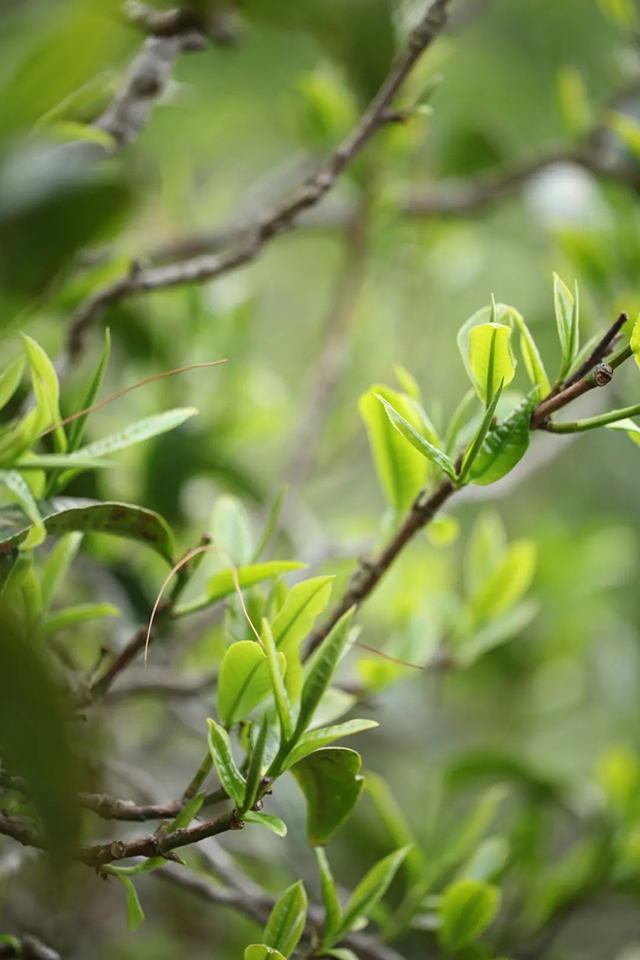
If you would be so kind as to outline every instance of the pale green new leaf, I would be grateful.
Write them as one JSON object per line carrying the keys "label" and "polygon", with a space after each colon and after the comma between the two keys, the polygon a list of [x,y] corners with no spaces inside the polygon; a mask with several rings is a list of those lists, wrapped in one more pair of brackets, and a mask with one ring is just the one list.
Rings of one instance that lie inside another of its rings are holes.
{"label": "pale green new leaf", "polygon": [[378,726],[377,721],[355,719],[343,723],[311,731],[303,735],[298,741],[295,747],[287,757],[284,769],[288,768],[312,752],[333,742],[344,737],[356,734]]}
{"label": "pale green new leaf", "polygon": [[354,891],[350,900],[345,909],[340,926],[335,937],[335,941],[340,940],[352,927],[360,917],[370,912],[384,895],[391,883],[396,873],[411,848],[407,846],[396,851],[379,861],[366,875]]}
{"label": "pale green new leaf", "polygon": [[448,951],[457,952],[478,939],[495,918],[500,906],[500,891],[495,887],[476,880],[467,879],[454,882],[444,892],[439,910],[441,925],[437,935],[441,943]]}
{"label": "pale green new leaf", "polygon": [[621,420],[606,425],[608,430],[618,431],[626,433],[630,440],[635,444],[640,446],[640,426],[628,417]]}
{"label": "pale green new leaf", "polygon": [[384,827],[396,848],[409,848],[409,852],[403,863],[403,869],[410,883],[415,883],[425,874],[426,862],[423,850],[416,844],[414,836],[394,795],[386,781],[376,774],[366,771],[366,790]]}
{"label": "pale green new leaf", "polygon": [[341,656],[348,642],[351,623],[354,612],[353,608],[343,615],[317,649],[310,663],[304,681],[300,702],[300,709],[295,733],[297,737],[301,736],[310,724],[322,697],[329,685]]}
{"label": "pale green new leaf", "polygon": [[422,457],[403,440],[380,404],[379,397],[392,404],[417,432],[420,428],[420,422],[415,409],[410,402],[410,398],[381,384],[376,384],[360,398],[359,409],[366,426],[378,478],[386,501],[396,513],[403,513],[411,504],[424,484],[427,473],[427,465]]}
{"label": "pale green new leaf", "polygon": [[454,464],[445,453],[420,434],[385,398],[376,393],[376,398],[382,403],[389,419],[394,428],[424,457],[446,473],[450,478],[455,479],[456,473]]}
{"label": "pale green new leaf", "polygon": [[530,420],[535,401],[531,398],[527,398],[496,428],[488,433],[469,473],[469,479],[476,484],[485,485],[499,480],[512,470],[528,449],[530,438]]}
{"label": "pale green new leaf", "polygon": [[73,460],[77,457],[100,457],[132,446],[151,438],[162,434],[174,429],[199,412],[193,407],[173,409],[142,419],[126,427],[120,432],[104,437],[77,449],[69,458]]}
{"label": "pale green new leaf", "polygon": [[527,372],[535,391],[535,399],[539,400],[549,394],[551,387],[542,359],[534,339],[521,314],[513,308],[509,308],[509,315],[513,320],[518,328],[520,335],[520,347]]}
{"label": "pale green new leaf", "polygon": [[464,639],[460,645],[456,647],[454,654],[455,661],[462,667],[468,667],[489,651],[517,636],[523,630],[531,623],[538,610],[538,604],[533,601],[526,601],[489,620],[485,625]]}
{"label": "pale green new leaf", "polygon": [[212,513],[211,524],[211,532],[213,541],[222,553],[230,558],[231,562],[237,565],[241,565],[249,563],[252,557],[253,547],[248,515],[242,502],[232,495],[221,495],[216,499]]}
{"label": "pale green new leaf", "polygon": [[325,913],[324,924],[322,936],[322,945],[327,946],[335,941],[334,933],[339,929],[342,915],[342,911],[335,884],[326,854],[322,847],[315,847],[314,850],[321,879],[322,897]]}
{"label": "pale green new leaf", "polygon": [[280,951],[286,958],[292,953],[299,941],[305,926],[307,910],[307,896],[302,881],[298,881],[286,890],[276,903],[271,913],[264,932],[264,941],[269,947]]}
{"label": "pale green new leaf", "polygon": [[242,819],[246,822],[250,822],[259,824],[265,827],[280,837],[285,837],[287,833],[287,826],[281,818],[268,814],[248,809],[242,813]]}
{"label": "pale green new leaf", "polygon": [[109,617],[120,617],[120,610],[112,604],[106,603],[88,603],[68,607],[49,615],[44,621],[41,628],[42,635],[46,637],[50,636],[61,630],[80,624]]}
{"label": "pale green new leaf", "polygon": [[0,409],[4,408],[10,399],[12,398],[20,383],[25,366],[26,360],[24,356],[20,356],[6,367],[0,376]]}
{"label": "pale green new leaf", "polygon": [[232,754],[230,741],[227,731],[213,720],[208,718],[207,722],[209,727],[208,742],[209,750],[220,779],[222,786],[232,800],[241,808],[245,794],[245,780],[236,765]]}
{"label": "pale green new leaf", "polygon": [[[304,568],[304,563],[293,561],[270,561],[238,568],[236,572],[238,582],[241,588],[251,587],[264,580],[271,579],[281,574]],[[205,600],[199,605],[208,605],[234,593],[236,588],[232,570],[228,569],[213,575],[208,582]]]}
{"label": "pale green new leaf", "polygon": [[262,717],[258,735],[252,748],[246,778],[245,798],[243,804],[243,810],[249,810],[255,803],[261,783],[264,767],[265,750],[269,728],[269,712],[265,711]]}
{"label": "pale green new leaf", "polygon": [[[111,344],[110,330],[106,327],[105,334],[105,344],[97,367],[92,377],[79,409],[85,410],[93,406],[104,377],[110,356]],[[78,448],[90,413],[86,413],[80,416],[69,425],[68,434],[69,451],[73,452]]]}
{"label": "pale green new leaf", "polygon": [[562,355],[560,380],[564,379],[570,369],[579,348],[579,312],[578,291],[576,286],[574,296],[555,272],[553,276],[554,307]]}
{"label": "pale green new leaf", "polygon": [[[256,641],[237,641],[228,648],[221,661],[217,688],[217,710],[220,721],[227,729],[239,720],[243,719],[271,693],[272,689],[267,660],[264,650]],[[280,655],[281,669],[285,669],[286,664],[284,656]]]}
{"label": "pale green new leaf", "polygon": [[301,643],[311,630],[316,618],[328,604],[333,576],[323,576],[304,581],[293,586],[289,592],[282,607],[273,622],[272,629],[274,641],[278,651],[286,656],[287,666],[285,677],[285,687],[292,703],[296,703],[300,695],[302,683],[302,674],[299,653]]}
{"label": "pale green new leaf", "polygon": [[508,862],[510,847],[508,840],[501,836],[492,836],[486,838],[459,871],[457,879],[468,879],[486,882],[492,882],[504,869]]}
{"label": "pale green new leaf", "polygon": [[130,932],[135,932],[144,921],[145,917],[135,888],[129,876],[114,871],[116,875],[126,889],[127,903],[127,924]]}
{"label": "pale green new leaf", "polygon": [[283,680],[283,673],[286,668],[286,660],[283,654],[278,654],[269,623],[264,617],[262,623],[262,637],[265,649],[268,669],[276,707],[281,727],[283,740],[288,741],[293,732],[293,716]]}
{"label": "pale green new leaf", "polygon": [[46,536],[46,531],[40,510],[29,486],[20,474],[14,470],[0,470],[0,483],[10,490],[24,512],[31,521],[32,525],[21,545],[23,549],[30,549],[42,543]]}
{"label": "pale green new leaf", "polygon": [[511,608],[523,595],[531,584],[536,564],[536,544],[530,540],[519,540],[509,545],[500,563],[482,585],[478,592],[471,600],[471,610],[475,623],[484,623],[499,616]]}
{"label": "pale green new leaf", "polygon": [[630,346],[637,364],[640,366],[640,316],[636,321],[634,325],[630,339]]}
{"label": "pale green new leaf", "polygon": [[[59,386],[57,374],[51,361],[42,347],[30,337],[23,334],[23,338],[30,366],[36,402],[35,418],[41,425],[38,432],[60,421],[59,402]],[[64,452],[67,446],[66,436],[63,428],[57,428],[54,432],[54,436],[58,450]]]}
{"label": "pale green new leaf", "polygon": [[460,483],[464,483],[482,446],[489,429],[493,424],[495,412],[498,403],[504,386],[502,380],[487,407],[484,416],[475,434],[464,455],[460,472]]}
{"label": "pale green new leaf", "polygon": [[287,960],[280,952],[264,944],[252,944],[245,949],[244,956],[244,960]]}
{"label": "pale green new leaf", "polygon": [[515,375],[515,368],[511,353],[510,344],[511,329],[506,324],[492,323],[475,326],[469,331],[469,363],[473,377],[473,381],[480,399],[488,405],[501,385],[508,385]]}
{"label": "pale green new leaf", "polygon": [[47,611],[60,586],[64,581],[82,542],[83,535],[80,531],[61,536],[42,567],[41,578],[41,595],[43,611]]}

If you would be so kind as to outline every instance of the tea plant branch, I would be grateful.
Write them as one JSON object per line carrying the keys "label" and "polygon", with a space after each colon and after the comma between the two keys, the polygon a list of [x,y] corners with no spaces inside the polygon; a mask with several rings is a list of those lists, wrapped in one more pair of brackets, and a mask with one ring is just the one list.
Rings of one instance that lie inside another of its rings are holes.
{"label": "tea plant branch", "polygon": [[[257,258],[266,244],[275,237],[291,229],[301,213],[318,204],[333,187],[350,163],[357,158],[379,129],[389,121],[388,113],[398,92],[422,55],[443,28],[450,0],[434,0],[412,31],[404,48],[377,94],[352,131],[307,181],[273,209],[259,217],[245,239],[225,253],[218,255],[206,255],[162,267],[146,268],[139,266],[123,277],[98,289],[80,306],[73,319],[67,338],[67,352],[70,359],[75,359],[82,350],[87,329],[114,303],[125,297],[184,284],[204,282],[231,271]],[[150,42],[157,42],[159,38],[151,38]]]}
{"label": "tea plant branch", "polygon": [[[184,807],[188,798],[182,798],[162,803],[153,803],[137,804],[129,800],[122,799],[106,794],[79,792],[76,797],[79,806],[91,811],[102,819],[109,821],[142,822],[154,820],[174,819]],[[23,794],[27,791],[22,778],[13,776],[0,769],[0,786]],[[229,799],[225,791],[219,789],[206,795],[201,809]]]}
{"label": "tea plant branch", "polygon": [[[445,476],[433,491],[419,494],[399,528],[383,548],[377,557],[362,562],[360,567],[352,576],[342,597],[334,607],[325,622],[309,634],[307,645],[307,656],[318,646],[341,617],[353,606],[359,607],[372,592],[407,544],[428,524],[444,505],[459,489],[449,477]],[[631,355],[631,348],[627,345],[607,364],[601,364],[593,368],[586,377],[556,395],[550,395],[536,405],[531,415],[530,430],[555,430],[558,425],[550,423],[550,417],[555,412],[596,387],[606,386],[611,380],[614,370]],[[615,419],[619,419],[626,414],[618,411]],[[460,456],[456,465],[458,468],[462,461]]]}
{"label": "tea plant branch", "polygon": [[[234,888],[222,888],[186,869],[168,865],[153,872],[155,877],[187,891],[207,902],[228,907],[239,912],[261,924],[265,922],[276,900],[268,895],[255,897]],[[379,941],[371,935],[352,931],[341,941],[341,945],[354,951],[359,960],[405,960],[393,947]],[[308,910],[308,922],[303,933],[303,939],[308,942],[312,939],[316,930],[321,928],[324,920],[324,910],[310,903]]]}
{"label": "tea plant branch", "polygon": [[12,938],[12,942],[0,943],[0,960],[5,960],[5,958],[22,958],[22,960],[61,960],[60,954],[37,938],[26,934],[25,936]]}
{"label": "tea plant branch", "polygon": [[605,333],[595,346],[589,355],[570,377],[565,380],[562,389],[566,389],[584,378],[593,368],[604,360],[611,351],[620,334],[621,329],[628,320],[628,314],[623,311],[617,319]]}

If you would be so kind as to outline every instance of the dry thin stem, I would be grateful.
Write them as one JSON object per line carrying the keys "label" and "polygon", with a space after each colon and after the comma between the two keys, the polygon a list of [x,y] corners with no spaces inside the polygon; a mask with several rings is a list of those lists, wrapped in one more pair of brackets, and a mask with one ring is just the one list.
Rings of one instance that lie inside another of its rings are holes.
{"label": "dry thin stem", "polygon": [[[384,83],[354,129],[309,179],[289,197],[257,220],[245,239],[223,254],[201,256],[181,263],[146,269],[138,265],[126,276],[95,291],[79,308],[70,327],[67,342],[67,355],[72,361],[82,352],[86,333],[89,327],[98,320],[109,306],[127,296],[189,283],[201,283],[233,270],[257,258],[267,242],[294,226],[300,214],[319,203],[332,188],[346,168],[361,152],[388,118],[388,112],[396,95],[422,55],[444,26],[449,0],[435,0],[411,33],[406,45]],[[158,38],[152,38],[149,42],[158,42]]]}

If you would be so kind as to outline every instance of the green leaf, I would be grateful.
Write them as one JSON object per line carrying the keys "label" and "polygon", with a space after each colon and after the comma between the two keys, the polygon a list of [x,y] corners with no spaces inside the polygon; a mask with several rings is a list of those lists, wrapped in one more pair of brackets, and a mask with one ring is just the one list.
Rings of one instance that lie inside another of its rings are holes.
{"label": "green leaf", "polygon": [[213,541],[223,554],[227,556],[234,565],[247,564],[251,559],[253,549],[248,517],[244,505],[237,498],[230,495],[220,495],[216,500],[212,514],[211,529]]}
{"label": "green leaf", "polygon": [[296,703],[300,695],[302,684],[302,673],[299,652],[302,641],[309,633],[317,617],[328,604],[333,576],[323,576],[304,581],[293,586],[289,592],[282,607],[273,622],[272,629],[274,641],[278,651],[286,656],[287,666],[284,681],[291,702]]}
{"label": "green leaf", "polygon": [[592,119],[588,95],[584,79],[580,71],[573,66],[565,65],[558,71],[557,82],[557,96],[559,112],[567,136],[577,138],[585,136],[591,129],[594,124]]}
{"label": "green leaf", "polygon": [[[106,327],[105,334],[105,344],[98,365],[90,382],[79,409],[84,410],[92,406],[95,402],[109,361],[111,346],[110,330]],[[70,423],[68,431],[70,452],[77,450],[82,438],[83,432],[90,414],[86,413]]]}
{"label": "green leaf", "polygon": [[432,854],[433,880],[446,875],[475,848],[494,820],[501,805],[504,801],[508,792],[503,784],[497,784],[484,793],[469,814],[457,823],[454,830],[450,830],[441,842],[439,850]]}
{"label": "green leaf", "polygon": [[398,411],[379,394],[375,394],[376,398],[382,403],[390,421],[397,431],[424,457],[446,473],[450,478],[455,479],[456,475],[455,466],[446,454],[420,435]]}
{"label": "green leaf", "polygon": [[392,424],[380,403],[379,396],[392,404],[416,430],[420,429],[419,419],[414,408],[405,396],[380,384],[376,384],[359,399],[359,410],[366,427],[376,470],[385,500],[397,514],[401,514],[407,510],[425,483],[427,468],[423,457],[405,443]]}
{"label": "green leaf", "polygon": [[438,934],[441,944],[449,951],[456,952],[478,939],[495,918],[500,907],[500,893],[498,889],[488,884],[473,880],[467,879],[454,882],[444,892],[439,910],[441,922]]}
{"label": "green leaf", "polygon": [[[31,370],[33,385],[36,401],[35,419],[42,424],[38,432],[60,421],[59,402],[59,387],[58,378],[53,364],[41,346],[29,336],[22,334]],[[57,428],[54,433],[57,449],[65,452],[67,445],[66,437],[63,428]]]}
{"label": "green leaf", "polygon": [[634,325],[630,339],[630,345],[636,362],[640,367],[640,315]]}
{"label": "green leaf", "polygon": [[72,606],[56,612],[47,617],[42,624],[41,633],[43,637],[48,637],[59,631],[75,625],[109,617],[120,617],[120,610],[112,604],[106,603],[90,603]]}
{"label": "green leaf", "polygon": [[496,407],[502,394],[503,386],[503,382],[501,382],[486,409],[485,414],[475,434],[464,455],[460,472],[460,483],[464,483],[482,446],[489,429],[493,424]]}
{"label": "green leaf", "polygon": [[20,384],[26,361],[24,356],[20,356],[7,366],[0,376],[0,409],[3,409],[12,397]]}
{"label": "green leaf", "polygon": [[20,544],[26,549],[31,549],[42,543],[46,536],[45,526],[37,503],[29,486],[20,474],[14,470],[0,470],[0,483],[10,490],[24,512],[31,521],[30,527]]}
{"label": "green leaf", "polygon": [[490,621],[480,629],[474,632],[463,640],[456,648],[454,652],[455,663],[464,668],[470,666],[491,650],[515,637],[531,623],[538,610],[538,604],[533,601],[528,601],[516,606]]}
{"label": "green leaf", "polygon": [[464,558],[464,579],[465,589],[468,594],[474,594],[491,574],[503,558],[507,545],[506,532],[499,514],[496,509],[484,509],[478,516],[471,529]]}
{"label": "green leaf", "polygon": [[279,950],[286,958],[292,953],[299,941],[305,926],[307,910],[307,896],[302,881],[298,881],[286,890],[276,903],[271,913],[264,932],[264,942],[273,949]]}
{"label": "green leaf", "polygon": [[229,796],[236,804],[240,808],[243,802],[245,794],[245,780],[237,767],[233,758],[229,737],[226,731],[212,719],[208,719],[209,732],[208,739],[209,751],[217,771],[222,786]]}
{"label": "green leaf", "polygon": [[280,952],[269,947],[263,944],[252,944],[245,949],[244,956],[244,960],[287,960]]}
{"label": "green leaf", "polygon": [[350,900],[345,909],[340,926],[335,939],[340,940],[353,926],[362,915],[368,915],[385,894],[400,866],[411,849],[407,846],[396,851],[379,861],[365,876],[355,889]]}
{"label": "green leaf", "polygon": [[182,829],[188,828],[191,823],[199,813],[207,796],[206,791],[202,791],[190,799],[174,819],[171,824],[171,832]]}
{"label": "green leaf", "polygon": [[259,824],[265,827],[280,837],[285,837],[287,833],[287,828],[285,823],[279,817],[249,809],[242,813],[242,819],[246,822],[250,822]]}
{"label": "green leaf", "polygon": [[199,412],[193,407],[173,409],[142,419],[126,427],[120,432],[104,437],[77,449],[71,456],[72,461],[81,457],[100,457],[129,447],[174,429]]}
{"label": "green leaf", "polygon": [[467,863],[460,869],[458,879],[467,879],[490,882],[502,872],[506,866],[509,858],[510,847],[507,839],[501,836],[493,836],[485,839],[469,859]]}
{"label": "green leaf", "polygon": [[251,563],[256,563],[260,556],[261,556],[277,526],[284,498],[287,491],[287,485],[283,485],[276,496],[274,501],[269,511],[262,535],[251,558]]}
{"label": "green leaf", "polygon": [[302,736],[286,759],[285,770],[309,754],[341,738],[359,733],[379,726],[376,721],[355,719],[344,723],[318,729],[307,733]]}
{"label": "green leaf", "polygon": [[362,759],[356,752],[345,748],[331,747],[315,751],[290,768],[305,796],[307,803],[307,831],[308,841],[311,846],[322,846],[326,844],[350,815],[360,796],[364,785],[364,780],[359,774]]}
{"label": "green leaf", "polygon": [[579,309],[578,290],[576,285],[574,297],[558,275],[554,273],[553,278],[554,305],[557,324],[562,353],[560,380],[564,379],[570,369],[579,348]]}
{"label": "green leaf", "polygon": [[632,442],[640,446],[640,427],[631,418],[625,418],[623,419],[606,425],[607,429],[617,431],[625,432]]}
{"label": "green leaf", "polygon": [[315,847],[314,850],[321,878],[322,896],[325,913],[324,924],[322,935],[322,947],[327,946],[333,943],[336,939],[334,935],[340,926],[342,912],[335,884],[326,854],[322,847]]}
{"label": "green leaf", "polygon": [[130,932],[135,932],[141,925],[144,921],[145,917],[134,884],[128,876],[117,872],[115,874],[126,889],[127,901],[127,924]]}
{"label": "green leaf", "polygon": [[322,697],[329,685],[341,656],[344,651],[348,641],[350,628],[354,612],[353,608],[343,615],[317,649],[313,657],[309,662],[301,694],[299,714],[295,733],[296,739],[304,733],[312,720],[317,707]]}
{"label": "green leaf", "polygon": [[520,335],[520,347],[527,372],[535,391],[535,399],[539,400],[548,395],[551,390],[551,386],[535,341],[523,317],[515,308],[509,307],[508,314],[513,320],[518,328]]}
{"label": "green leaf", "polygon": [[242,810],[248,810],[253,806],[256,800],[261,783],[264,767],[264,760],[267,738],[269,731],[269,712],[265,711],[262,717],[258,736],[252,748],[246,781],[245,797]]}
{"label": "green leaf", "polygon": [[50,470],[62,468],[71,469],[107,469],[114,465],[112,461],[95,457],[85,457],[78,454],[38,454],[26,453],[15,461],[14,466],[21,470]]}
{"label": "green leaf", "polygon": [[[39,504],[47,534],[63,534],[73,531],[105,533],[146,543],[172,564],[175,545],[172,532],[164,520],[157,513],[135,506],[117,502],[95,502],[90,500],[60,497]],[[13,528],[12,532],[6,532],[0,536],[0,544],[22,543],[29,532],[31,524],[25,525],[24,518],[1,511],[0,517],[8,522],[2,527]]]}
{"label": "green leaf", "polygon": [[480,485],[485,485],[496,481],[509,473],[522,457],[528,448],[530,439],[530,419],[535,402],[531,397],[521,403],[498,427],[488,433],[470,472],[470,481]]}
{"label": "green leaf", "polygon": [[508,385],[514,377],[515,369],[510,348],[511,328],[504,324],[490,322],[486,324],[475,326],[469,331],[469,363],[473,377],[473,381],[480,399],[488,405],[501,384]]}
{"label": "green leaf", "polygon": [[293,720],[291,708],[283,682],[283,667],[286,668],[286,661],[283,655],[277,653],[270,626],[267,620],[263,617],[262,624],[262,636],[265,648],[269,672],[276,708],[280,722],[282,734],[282,742],[288,741],[293,733]]}
{"label": "green leaf", "polygon": [[[272,692],[271,682],[266,655],[261,646],[256,641],[237,641],[228,648],[221,662],[217,690],[217,713],[222,724],[228,728],[234,723],[244,718]],[[280,654],[281,668],[285,668],[286,662],[284,656]]]}
{"label": "green leaf", "polygon": [[[271,579],[281,574],[304,568],[304,563],[293,561],[270,561],[238,568],[236,573],[240,588],[247,588],[267,579]],[[207,586],[207,604],[213,603],[235,592],[235,585],[232,570],[228,569],[220,572],[211,577]]]}
{"label": "green leaf", "polygon": [[55,680],[56,672],[46,654],[46,648],[4,609],[0,613],[0,731],[3,760],[15,774],[24,778],[27,798],[31,801],[42,819],[52,860],[58,867],[68,859],[78,839],[81,822],[76,799],[81,780],[81,773],[71,737],[71,719],[68,708],[70,701],[67,691],[61,688]]}
{"label": "green leaf", "polygon": [[410,883],[414,883],[424,875],[426,866],[424,853],[416,843],[415,838],[389,786],[383,778],[367,770],[366,777],[366,791],[372,802],[379,817],[396,848],[408,847],[409,851],[403,862],[403,868]]}
{"label": "green leaf", "polygon": [[529,588],[534,574],[536,562],[536,544],[530,540],[519,540],[509,545],[501,561],[476,594],[471,601],[471,611],[475,623],[484,623],[502,614],[513,606]]}

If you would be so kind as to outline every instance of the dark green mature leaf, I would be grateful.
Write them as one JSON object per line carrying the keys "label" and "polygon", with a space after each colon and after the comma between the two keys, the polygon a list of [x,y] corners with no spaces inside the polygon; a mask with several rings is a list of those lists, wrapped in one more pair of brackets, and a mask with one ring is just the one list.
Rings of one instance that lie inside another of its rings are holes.
{"label": "dark green mature leaf", "polygon": [[531,398],[527,398],[495,429],[488,433],[470,471],[469,477],[472,482],[481,485],[492,483],[509,473],[522,457],[528,448],[530,439],[530,420],[535,401]]}
{"label": "dark green mature leaf", "polygon": [[445,453],[419,434],[403,416],[389,403],[381,396],[377,394],[377,399],[382,403],[390,421],[398,432],[423,456],[434,464],[450,477],[455,480],[456,472],[454,464]]}
{"label": "dark green mature leaf", "polygon": [[334,940],[340,940],[353,926],[360,917],[370,912],[384,895],[391,883],[397,871],[410,850],[408,846],[392,853],[378,862],[365,876],[355,889],[350,900],[345,909],[340,926]]}
{"label": "dark green mature leaf", "polygon": [[28,796],[42,819],[50,852],[55,864],[64,863],[79,838],[80,818],[76,798],[80,777],[79,765],[71,739],[72,729],[63,694],[54,678],[54,671],[45,651],[4,608],[0,614],[0,750],[8,768],[25,779]]}
{"label": "dark green mature leaf", "polygon": [[305,926],[307,909],[307,897],[302,881],[298,881],[286,890],[276,903],[271,913],[264,932],[264,942],[273,949],[278,949],[286,958],[292,953],[299,941]]}
{"label": "dark green mature leaf", "polygon": [[343,615],[317,649],[308,665],[300,700],[300,708],[295,732],[296,738],[302,735],[310,723],[323,695],[330,683],[338,663],[348,641],[350,627],[354,612],[353,608]]}
{"label": "dark green mature leaf", "polygon": [[500,892],[496,887],[476,880],[467,879],[454,882],[445,890],[440,907],[441,925],[438,934],[440,942],[448,950],[456,952],[476,940],[496,917],[500,904]]}
{"label": "dark green mature leaf", "polygon": [[[71,498],[57,498],[39,504],[47,534],[63,534],[74,531],[105,533],[146,543],[163,556],[169,563],[173,563],[175,544],[172,532],[161,516],[141,507],[113,501],[101,502]],[[14,512],[0,511],[0,545],[24,542],[31,528],[31,524],[26,524],[24,518]]]}
{"label": "dark green mature leaf", "polygon": [[308,841],[311,846],[324,846],[332,837],[349,816],[358,801],[364,786],[364,780],[359,774],[361,759],[358,753],[346,748],[332,747],[315,751],[290,768],[307,799],[307,831]]}
{"label": "dark green mature leaf", "polygon": [[209,733],[208,738],[209,750],[222,785],[227,793],[235,802],[239,808],[242,806],[245,795],[246,785],[245,780],[235,764],[227,731],[213,720],[208,718]]}

